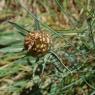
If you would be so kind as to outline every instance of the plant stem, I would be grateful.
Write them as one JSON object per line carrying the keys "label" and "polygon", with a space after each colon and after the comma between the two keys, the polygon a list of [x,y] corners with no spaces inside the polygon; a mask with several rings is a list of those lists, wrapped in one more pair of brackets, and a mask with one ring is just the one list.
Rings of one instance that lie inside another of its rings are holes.
{"label": "plant stem", "polygon": [[[32,11],[35,17],[34,20],[34,30],[39,31],[40,31],[40,26],[39,19],[37,14],[36,3],[38,1],[35,0],[34,6],[32,7]],[[36,20],[36,18],[37,18],[37,19]]]}
{"label": "plant stem", "polygon": [[88,21],[89,32],[89,36],[93,44],[93,48],[95,48],[95,44],[94,40],[92,27],[91,22],[91,18],[89,18]]}
{"label": "plant stem", "polygon": [[54,55],[63,66],[64,67],[72,74],[72,71],[69,69],[67,68],[69,67],[65,66],[61,59],[56,55],[58,54],[56,54],[52,51],[49,52],[53,55]]}

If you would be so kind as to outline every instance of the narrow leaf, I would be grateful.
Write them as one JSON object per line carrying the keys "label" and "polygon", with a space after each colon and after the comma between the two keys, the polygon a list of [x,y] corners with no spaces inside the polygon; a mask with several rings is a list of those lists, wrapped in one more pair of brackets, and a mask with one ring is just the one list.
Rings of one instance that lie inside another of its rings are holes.
{"label": "narrow leaf", "polygon": [[6,53],[15,52],[20,52],[23,48],[20,46],[15,47],[17,46],[13,47],[15,46],[9,47],[11,46],[0,49],[0,52]]}
{"label": "narrow leaf", "polygon": [[27,35],[26,34],[25,32],[31,32],[25,29],[21,26],[15,23],[8,21],[9,23],[18,29],[20,34],[23,36]]}
{"label": "narrow leaf", "polygon": [[56,34],[57,35],[62,38],[64,37],[58,34],[60,33],[58,33],[46,24],[44,23],[45,24],[41,23],[41,22],[37,17],[26,8],[23,6],[22,6],[30,15],[31,17],[32,15],[33,19],[37,19],[35,20],[39,21],[40,24],[49,31]]}

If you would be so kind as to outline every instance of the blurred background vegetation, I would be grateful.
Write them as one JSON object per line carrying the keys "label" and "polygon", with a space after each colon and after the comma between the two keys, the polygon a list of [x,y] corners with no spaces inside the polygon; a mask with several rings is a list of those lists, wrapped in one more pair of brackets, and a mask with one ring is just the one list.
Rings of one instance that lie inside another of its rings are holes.
{"label": "blurred background vegetation", "polygon": [[[0,95],[95,95],[95,0],[0,0]],[[33,14],[36,10],[38,16],[40,25],[42,30],[49,32],[51,34],[53,41],[51,52],[48,53],[42,57],[37,61],[36,62],[36,58],[26,54],[22,49],[23,49],[24,38],[21,34],[25,35],[26,31],[27,30],[32,32],[33,31],[36,24],[34,26],[34,18]],[[8,21],[15,22],[12,26]]]}

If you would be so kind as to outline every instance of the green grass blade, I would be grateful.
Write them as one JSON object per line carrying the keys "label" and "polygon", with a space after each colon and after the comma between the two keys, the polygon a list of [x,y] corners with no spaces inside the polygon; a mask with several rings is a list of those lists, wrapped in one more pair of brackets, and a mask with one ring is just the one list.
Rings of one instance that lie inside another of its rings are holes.
{"label": "green grass blade", "polygon": [[26,8],[23,6],[21,7],[24,8],[29,14],[29,15],[33,17],[33,19],[37,19],[35,20],[39,21],[40,24],[46,29],[50,32],[54,34],[54,33],[60,37],[64,38],[62,37],[64,36],[59,35],[59,33],[58,33],[46,24],[44,23],[45,24],[41,23],[41,22],[37,17]]}
{"label": "green grass blade", "polygon": [[23,36],[27,35],[26,34],[25,32],[31,32],[25,29],[21,26],[13,22],[9,21],[8,22],[19,30],[20,30],[19,33]]}
{"label": "green grass blade", "polygon": [[19,52],[24,49],[22,48],[24,47],[18,46],[10,46],[8,47],[7,47],[0,49],[0,52],[7,53],[15,52]]}

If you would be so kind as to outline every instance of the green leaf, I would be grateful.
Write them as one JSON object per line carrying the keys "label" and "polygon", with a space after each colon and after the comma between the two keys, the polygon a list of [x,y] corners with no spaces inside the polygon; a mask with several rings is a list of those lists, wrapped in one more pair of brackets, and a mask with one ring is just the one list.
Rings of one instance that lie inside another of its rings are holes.
{"label": "green leaf", "polygon": [[0,34],[0,45],[8,46],[12,44],[22,42],[24,40],[22,36],[15,32],[3,32],[1,33]]}
{"label": "green leaf", "polygon": [[20,70],[21,64],[13,64],[15,63],[11,64],[11,66],[9,66],[6,68],[0,68],[0,78],[6,76],[11,75],[16,73]]}
{"label": "green leaf", "polygon": [[27,85],[28,81],[26,80],[22,80],[18,81],[11,85],[9,85],[8,90],[8,91],[12,92],[16,92],[20,93]]}
{"label": "green leaf", "polygon": [[35,19],[46,29],[50,32],[54,34],[54,33],[60,37],[62,38],[64,37],[58,34],[60,33],[58,33],[46,24],[44,23],[45,24],[41,23],[41,22],[37,17],[26,8],[23,6],[21,7],[24,8],[29,14],[29,15],[33,17],[33,19]]}
{"label": "green leaf", "polygon": [[31,32],[25,29],[21,26],[15,23],[8,21],[9,23],[18,29],[20,34],[23,36],[27,35],[26,34],[25,32]]}
{"label": "green leaf", "polygon": [[34,30],[35,30],[39,31],[40,29],[40,24],[38,20],[37,21],[38,17],[36,13],[35,16],[37,19],[35,19]]}
{"label": "green leaf", "polygon": [[8,47],[7,47],[0,49],[0,52],[6,53],[15,52],[19,52],[24,49],[23,48],[22,46],[10,46]]}

